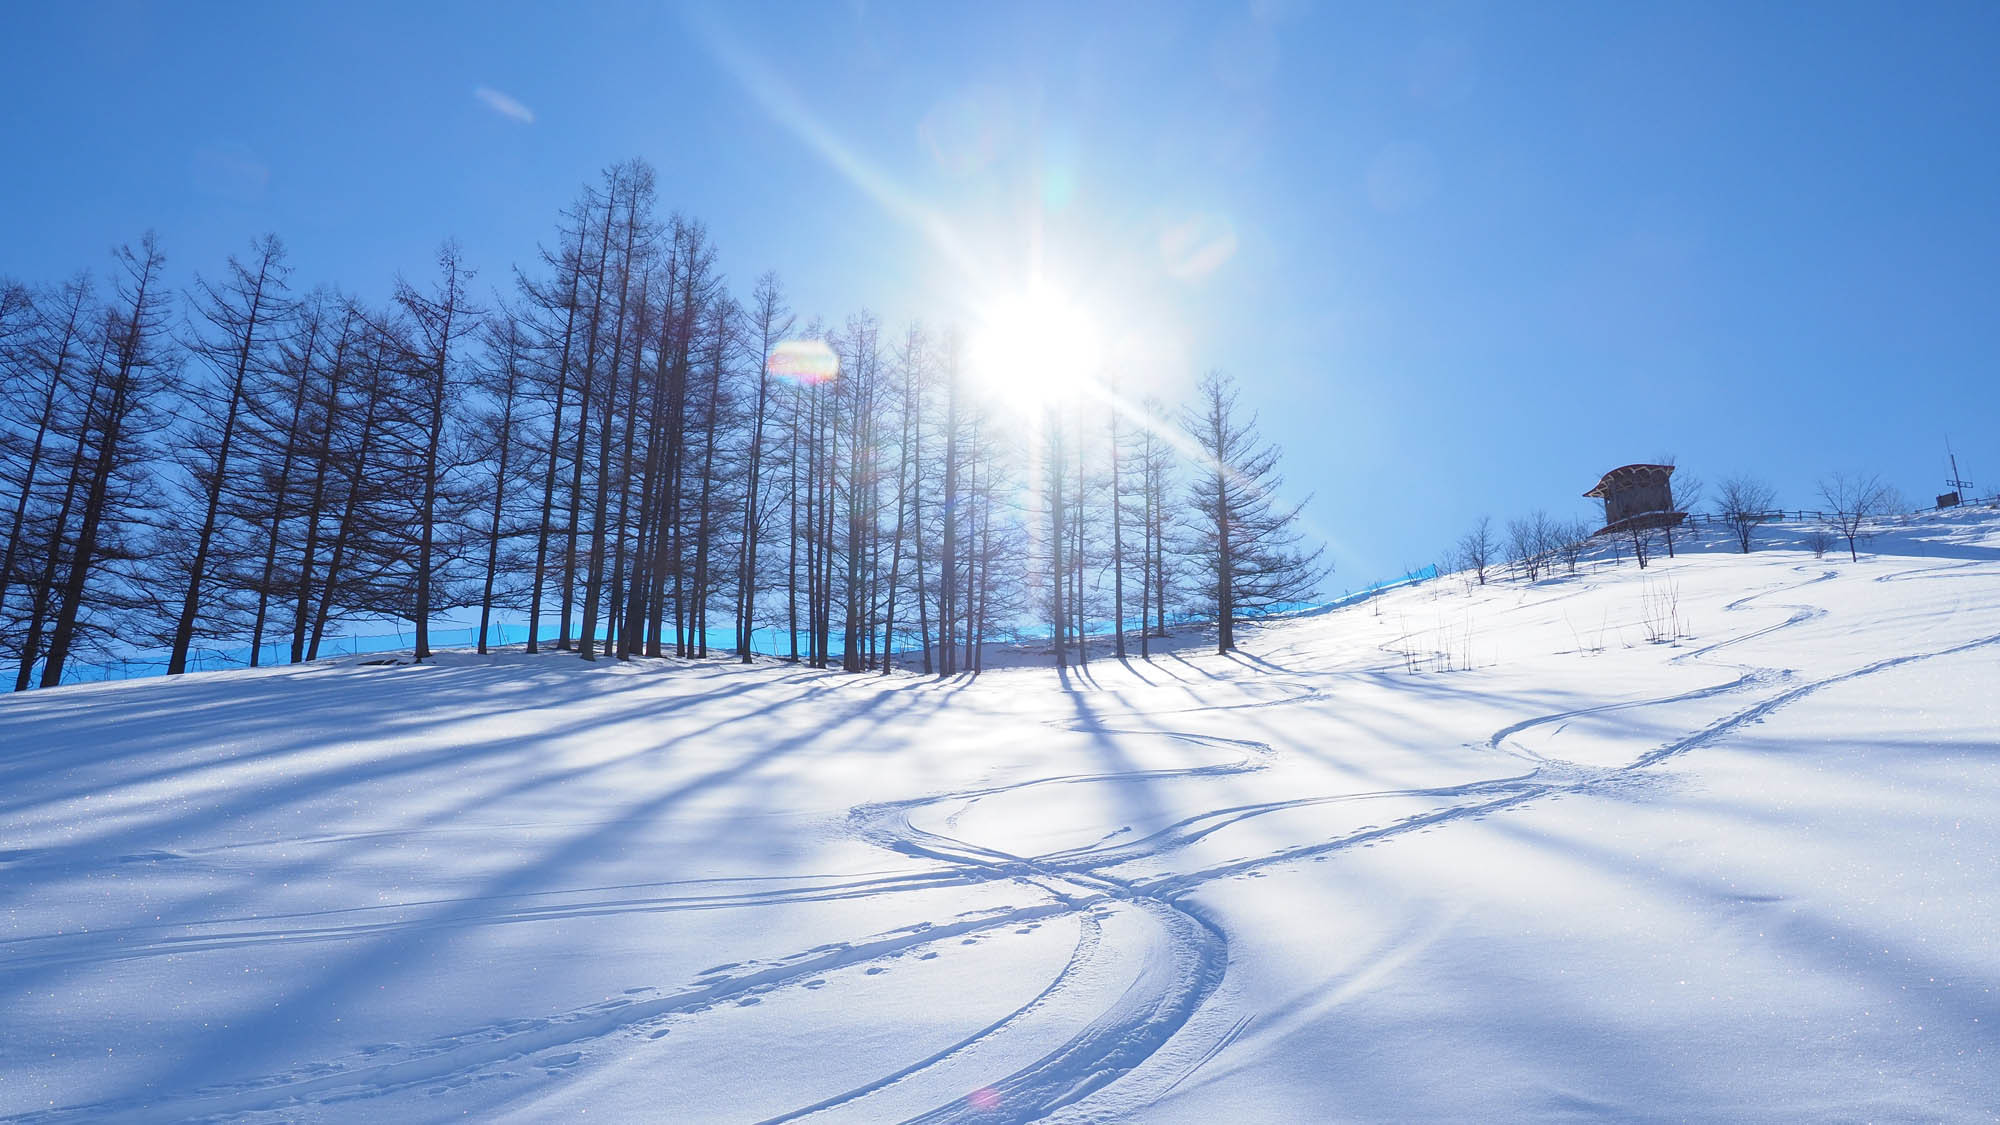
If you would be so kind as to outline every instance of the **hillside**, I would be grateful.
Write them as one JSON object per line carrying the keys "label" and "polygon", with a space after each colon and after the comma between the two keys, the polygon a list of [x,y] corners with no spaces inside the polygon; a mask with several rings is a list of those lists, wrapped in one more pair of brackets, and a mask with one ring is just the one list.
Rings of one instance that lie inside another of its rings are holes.
{"label": "hillside", "polygon": [[1784,527],[1747,557],[1712,543],[1644,570],[1601,561],[1539,583],[1438,581],[1254,630],[1231,658],[1185,642],[1149,662],[1097,660],[1065,677],[1023,666],[947,681],[660,661],[587,666],[562,656],[444,654],[435,665],[386,667],[343,662],[56,689],[0,702],[0,1119],[13,1120],[654,1119],[734,1121],[1312,1120],[1531,1117],[1985,1120],[2000,1094],[2000,515],[1967,511],[1919,518],[1817,559]]}

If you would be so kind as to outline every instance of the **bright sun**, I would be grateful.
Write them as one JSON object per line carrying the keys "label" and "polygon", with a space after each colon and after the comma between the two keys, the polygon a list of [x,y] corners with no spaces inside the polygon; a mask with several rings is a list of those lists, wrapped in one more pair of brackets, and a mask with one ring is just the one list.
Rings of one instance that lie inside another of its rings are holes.
{"label": "bright sun", "polygon": [[1092,320],[1072,299],[1052,289],[1040,286],[990,303],[981,314],[968,353],[969,375],[990,394],[1025,414],[1072,395],[1098,376],[1103,342]]}

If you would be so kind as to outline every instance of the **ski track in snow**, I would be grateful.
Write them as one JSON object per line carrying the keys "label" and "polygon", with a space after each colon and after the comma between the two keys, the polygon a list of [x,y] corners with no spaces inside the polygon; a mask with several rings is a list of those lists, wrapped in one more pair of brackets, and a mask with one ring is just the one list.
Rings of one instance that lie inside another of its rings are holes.
{"label": "ski track in snow", "polygon": [[[1028,1122],[1071,1108],[1065,1119],[1125,1118],[1176,1087],[1245,1031],[1253,1017],[1205,1021],[1202,1042],[1187,1042],[1191,1022],[1222,981],[1230,960],[1229,935],[1185,896],[1202,885],[1564,795],[1616,786],[1820,690],[1903,665],[2000,644],[1997,633],[1944,648],[1888,658],[1803,683],[1789,670],[1732,664],[1733,679],[1678,693],[1538,715],[1500,728],[1479,745],[1530,764],[1528,772],[1447,786],[1302,797],[1207,810],[1131,840],[1119,829],[1088,845],[1024,857],[919,828],[911,814],[956,804],[949,827],[979,800],[1041,787],[1154,784],[1261,771],[1283,751],[1265,743],[1186,730],[1110,728],[1085,719],[1048,720],[1048,725],[1104,737],[1170,739],[1224,751],[1232,760],[1200,766],[1049,776],[853,808],[847,830],[883,850],[935,864],[931,871],[786,878],[795,885],[729,893],[637,894],[704,883],[739,884],[755,880],[693,880],[601,888],[604,898],[573,891],[504,895],[491,912],[457,918],[449,925],[480,926],[626,912],[722,909],[902,893],[946,886],[1012,882],[1047,900],[1028,906],[977,911],[943,922],[922,921],[859,941],[826,944],[770,962],[719,964],[676,993],[634,987],[622,998],[540,1018],[515,1019],[412,1046],[388,1047],[164,1100],[104,1102],[8,1117],[5,1121],[213,1119],[326,1105],[418,1087],[441,1095],[507,1063],[557,1069],[579,1062],[582,1048],[716,1008],[943,942],[1074,916],[1081,932],[1065,966],[1032,999],[955,1043],[866,1083],[767,1119],[773,1125],[855,1107],[1012,1034],[1032,1015],[1082,989],[1089,965],[1114,961],[1141,966],[1136,980],[1063,1041],[978,1090],[956,1092],[909,1123]],[[129,927],[133,939],[108,952],[37,951],[55,936],[0,941],[9,969],[37,969],[267,943],[340,941],[416,924],[393,916],[425,902],[352,909],[210,922],[200,933],[145,937],[148,926]],[[1384,799],[1425,799],[1436,807],[1322,841],[1175,874],[1128,879],[1116,869],[1164,858],[1226,827],[1287,809]],[[1763,690],[1779,689],[1616,767],[1597,767],[1547,758],[1512,743],[1524,732],[1585,716],[1634,711]],[[1295,678],[1227,680],[1234,687],[1282,688],[1292,693],[1278,699],[1148,712],[1149,719],[1293,705],[1322,697],[1321,687]],[[1690,663],[1826,615],[1819,606],[1770,602],[1790,616],[1672,658]],[[1116,916],[1143,923],[1147,948],[1109,948],[1105,921]],[[1976,560],[1881,575],[1878,583],[1984,572]],[[1730,612],[1834,578],[1828,569],[1812,578],[1739,597],[1723,607]],[[1178,1035],[1177,1055],[1193,1061],[1175,1072],[1135,1072]],[[0,853],[0,868],[37,862],[33,854]],[[169,862],[192,858],[163,853],[125,857],[131,862]]]}

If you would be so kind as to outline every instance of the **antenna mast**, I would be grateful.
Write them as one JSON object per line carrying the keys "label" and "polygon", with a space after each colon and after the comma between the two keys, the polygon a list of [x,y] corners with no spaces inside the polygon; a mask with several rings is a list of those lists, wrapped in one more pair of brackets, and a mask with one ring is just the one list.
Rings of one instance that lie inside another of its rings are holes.
{"label": "antenna mast", "polygon": [[1972,488],[1972,482],[1961,479],[1954,452],[1947,434],[1947,450],[1950,467],[1950,476],[1945,482],[1948,488],[1954,491],[1961,497],[1965,497]]}

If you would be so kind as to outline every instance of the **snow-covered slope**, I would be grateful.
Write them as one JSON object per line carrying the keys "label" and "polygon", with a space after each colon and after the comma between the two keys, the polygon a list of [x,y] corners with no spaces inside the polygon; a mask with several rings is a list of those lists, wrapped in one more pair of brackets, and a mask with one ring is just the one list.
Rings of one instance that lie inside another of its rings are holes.
{"label": "snow-covered slope", "polygon": [[1176,653],[1069,674],[1022,667],[949,682],[710,664],[583,665],[567,657],[449,655],[430,667],[316,666],[60,689],[0,703],[0,1118],[35,1120],[431,1120],[449,1117],[709,1121],[1304,1121],[1522,1117],[1709,1119],[1987,1119],[2000,1091],[2000,517],[1961,512],[1885,531],[1858,564],[1785,546],[1745,556],[1720,551],[1469,591],[1453,579],[1256,631],[1236,657]]}

